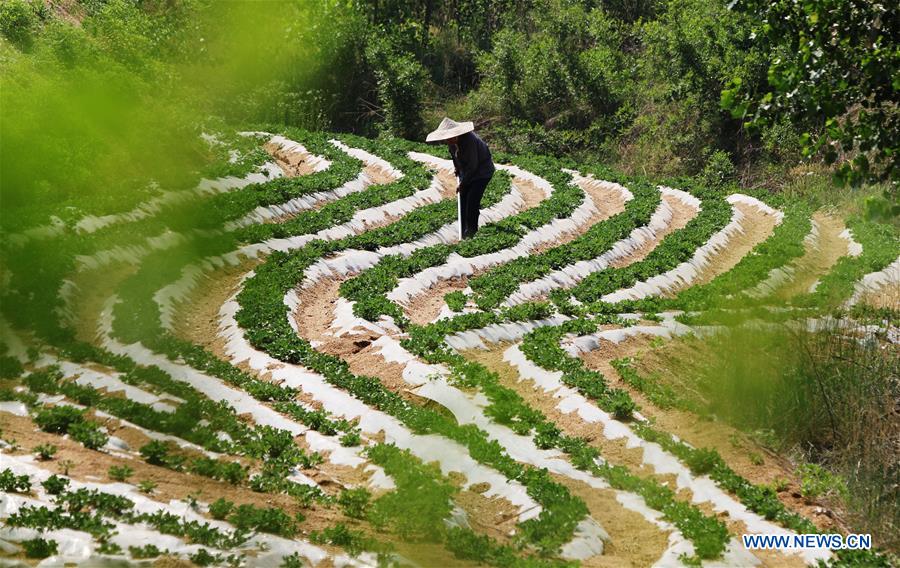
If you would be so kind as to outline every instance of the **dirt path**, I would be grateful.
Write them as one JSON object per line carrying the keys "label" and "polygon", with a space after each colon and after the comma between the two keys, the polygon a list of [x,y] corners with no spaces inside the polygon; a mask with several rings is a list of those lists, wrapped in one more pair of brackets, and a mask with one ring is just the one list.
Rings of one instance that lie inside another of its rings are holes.
{"label": "dirt path", "polygon": [[841,257],[848,253],[848,242],[840,235],[845,229],[844,223],[839,217],[821,212],[813,214],[813,221],[818,225],[818,237],[815,247],[807,248],[794,266],[795,270],[792,279],[775,291],[775,297],[782,299],[788,299],[794,296],[808,292],[813,285],[822,276],[828,273]]}
{"label": "dirt path", "polygon": [[673,295],[686,288],[706,284],[716,277],[729,271],[759,244],[770,237],[776,225],[776,218],[773,214],[763,211],[757,207],[741,202],[733,203],[734,208],[743,214],[743,218],[740,224],[741,231],[730,236],[725,247],[717,251],[708,257],[708,262],[691,282],[686,285],[682,283],[667,291],[669,296]]}

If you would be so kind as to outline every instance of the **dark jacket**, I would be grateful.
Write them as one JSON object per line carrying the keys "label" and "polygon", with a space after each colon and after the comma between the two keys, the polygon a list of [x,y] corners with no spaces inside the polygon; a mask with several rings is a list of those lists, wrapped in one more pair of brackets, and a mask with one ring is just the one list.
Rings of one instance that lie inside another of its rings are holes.
{"label": "dark jacket", "polygon": [[460,180],[460,186],[464,186],[476,180],[490,179],[495,170],[490,151],[485,142],[472,132],[458,136],[457,145],[449,147],[453,158],[456,174]]}

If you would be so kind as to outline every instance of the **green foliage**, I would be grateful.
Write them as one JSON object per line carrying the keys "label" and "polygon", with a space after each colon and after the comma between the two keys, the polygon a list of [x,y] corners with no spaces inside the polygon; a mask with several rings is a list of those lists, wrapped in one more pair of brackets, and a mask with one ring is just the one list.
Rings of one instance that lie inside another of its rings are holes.
{"label": "green foliage", "polygon": [[350,518],[359,519],[365,518],[371,497],[371,494],[365,487],[342,490],[337,501],[343,513]]}
{"label": "green foliage", "polygon": [[39,459],[45,461],[52,459],[55,454],[57,453],[58,449],[55,445],[49,444],[41,444],[33,448],[33,451],[37,454]]}
{"label": "green foliage", "polygon": [[0,379],[12,379],[20,376],[24,371],[24,369],[19,361],[15,357],[5,356],[0,356]]}
{"label": "green foliage", "polygon": [[217,520],[223,520],[230,514],[234,507],[234,503],[221,497],[209,505],[209,512],[212,517]]}
{"label": "green foliage", "polygon": [[0,472],[0,491],[12,493],[27,493],[31,491],[31,484],[28,475],[22,475],[18,476],[13,473],[11,469],[8,468]]}
{"label": "green foliage", "polygon": [[46,480],[42,482],[42,486],[47,493],[51,495],[58,495],[66,491],[70,482],[69,479],[53,474]]}
{"label": "green foliage", "polygon": [[448,517],[452,508],[451,497],[459,490],[445,480],[437,466],[423,464],[407,450],[401,450],[392,445],[379,444],[368,448],[367,454],[373,463],[382,466],[395,483],[397,488],[372,502],[368,517],[377,526],[387,526],[391,528],[404,539],[440,541],[444,527],[443,520]]}
{"label": "green foliage", "polygon": [[34,418],[35,423],[43,430],[47,432],[59,434],[66,434],[73,425],[85,422],[83,411],[71,406],[65,405],[58,406],[43,408],[37,412]]}
{"label": "green foliage", "polygon": [[375,540],[367,536],[361,531],[351,529],[342,523],[338,523],[321,531],[312,531],[310,534],[310,539],[313,543],[322,544],[328,544],[339,547],[345,550],[350,554],[354,556],[368,550],[378,550],[382,548]]}
{"label": "green foliage", "polygon": [[800,484],[801,494],[808,499],[815,499],[826,495],[833,492],[839,495],[846,495],[847,491],[847,486],[845,481],[839,476],[833,474],[818,464],[807,463],[799,466],[797,470],[800,477]]}
{"label": "green foliage", "polygon": [[454,312],[461,312],[465,306],[467,301],[467,297],[463,291],[456,291],[445,294],[444,299],[447,306]]}
{"label": "green foliage", "polygon": [[128,550],[132,557],[136,559],[144,559],[155,558],[168,551],[159,550],[159,548],[153,544],[148,544],[139,547],[137,546],[129,546]]}
{"label": "green foliage", "polygon": [[240,531],[258,531],[286,537],[292,537],[297,531],[296,522],[280,508],[258,508],[250,504],[234,507],[226,519]]}
{"label": "green foliage", "polygon": [[41,538],[36,538],[27,540],[21,542],[26,558],[42,559],[56,554],[58,550],[58,543],[53,540],[48,540]]}
{"label": "green foliage", "polygon": [[84,421],[73,424],[68,431],[73,439],[83,444],[86,448],[96,450],[101,448],[109,441],[109,436],[101,430],[101,427],[95,423],[90,421]]}
{"label": "green foliage", "polygon": [[393,45],[390,37],[385,38],[382,33],[372,33],[366,51],[366,60],[373,70],[376,80],[378,99],[384,111],[384,128],[393,135],[415,139],[420,137],[424,129],[421,115],[424,104],[425,85],[428,78],[426,70],[416,58],[398,49]]}
{"label": "green foliage", "polygon": [[116,481],[121,481],[123,482],[133,475],[134,471],[127,464],[122,466],[111,466],[108,471],[108,474],[110,478]]}
{"label": "green foliage", "polygon": [[31,2],[24,0],[1,0],[0,5],[0,34],[20,49],[29,49],[32,45],[34,33],[38,25],[38,19]]}
{"label": "green foliage", "polygon": [[802,142],[806,155],[821,153],[828,163],[840,163],[837,179],[854,184],[873,179],[897,180],[899,174],[897,152],[900,141],[900,116],[896,108],[896,94],[900,84],[900,55],[894,45],[899,32],[897,18],[888,15],[879,3],[835,0],[779,1],[741,0],[735,3],[738,9],[754,17],[753,48],[768,55],[765,72],[767,84],[749,83],[737,76],[722,93],[722,105],[752,126],[759,127],[785,116],[806,130]]}

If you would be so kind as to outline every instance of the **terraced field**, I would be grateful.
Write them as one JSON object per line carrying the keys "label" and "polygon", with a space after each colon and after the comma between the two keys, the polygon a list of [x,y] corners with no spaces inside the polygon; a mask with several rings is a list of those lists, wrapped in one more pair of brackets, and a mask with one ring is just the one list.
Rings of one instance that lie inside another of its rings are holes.
{"label": "terraced field", "polygon": [[[22,317],[4,322],[0,465],[0,552],[29,564],[34,556],[92,565],[125,560],[171,565],[316,566],[373,565],[388,561],[424,566],[797,566],[836,561],[872,565],[885,559],[823,550],[746,551],[739,535],[844,530],[822,506],[794,497],[797,473],[774,458],[761,467],[747,457],[761,449],[724,424],[698,423],[688,412],[661,403],[628,359],[650,341],[716,333],[721,317],[754,305],[767,317],[753,325],[819,325],[839,306],[899,307],[900,242],[893,231],[858,218],[845,219],[770,195],[725,194],[696,186],[661,187],[603,169],[541,157],[497,156],[500,167],[485,195],[482,228],[474,239],[458,242],[453,163],[414,143],[295,131],[250,134],[267,153],[247,153],[242,174],[203,182],[193,191],[164,193],[127,211],[48,225],[17,234],[3,245],[7,257],[64,246],[66,259],[46,288],[19,296]],[[183,219],[172,213],[186,202],[202,202],[202,218]],[[870,336],[892,350],[898,333],[873,326]],[[33,325],[37,313],[54,313],[55,325]],[[741,436],[742,450],[726,442]]]}

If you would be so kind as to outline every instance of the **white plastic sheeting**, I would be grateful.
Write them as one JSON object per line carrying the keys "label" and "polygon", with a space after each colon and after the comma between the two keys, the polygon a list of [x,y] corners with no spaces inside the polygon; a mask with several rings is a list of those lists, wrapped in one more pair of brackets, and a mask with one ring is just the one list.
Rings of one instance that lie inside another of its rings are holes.
{"label": "white plastic sheeting", "polygon": [[[585,192],[585,199],[568,218],[554,219],[548,224],[529,232],[513,247],[492,253],[466,258],[455,253],[450,255],[444,264],[426,269],[412,277],[401,279],[398,284],[387,296],[391,300],[406,305],[416,296],[425,292],[440,281],[474,274],[478,271],[526,256],[540,245],[555,242],[565,234],[573,232],[584,226],[598,211],[597,207],[589,193]],[[590,183],[607,183],[583,176],[573,171],[568,171],[573,177],[572,184],[582,187]],[[610,184],[622,193],[625,201],[633,199],[631,192],[617,184]],[[544,179],[542,183],[532,182],[545,191],[545,196],[550,197],[546,186],[550,185]],[[523,170],[506,166],[517,177],[522,177]],[[535,176],[529,174],[529,181]]]}
{"label": "white plastic sheeting", "polygon": [[638,283],[631,287],[613,292],[602,296],[601,301],[613,303],[625,300],[637,300],[690,286],[708,265],[715,254],[729,246],[729,242],[734,235],[744,232],[743,224],[744,214],[733,204],[742,203],[755,207],[766,214],[775,216],[777,225],[783,218],[783,213],[752,197],[740,194],[734,194],[727,197],[728,202],[732,204],[732,217],[730,222],[722,229],[710,237],[706,243],[697,249],[691,259],[680,264],[671,270]]}
{"label": "white plastic sheeting", "polygon": [[867,294],[876,293],[882,288],[889,285],[900,285],[900,257],[899,257],[881,271],[871,273],[866,275],[855,285],[853,294],[846,304],[852,306],[860,302]]}
{"label": "white plastic sheeting", "polygon": [[[640,448],[642,452],[642,463],[649,466],[659,475],[675,475],[677,489],[687,489],[692,491],[692,503],[709,503],[715,511],[727,514],[730,519],[743,522],[749,533],[772,534],[796,534],[762,518],[719,488],[714,481],[707,476],[695,476],[676,457],[665,450],[658,444],[644,440],[634,433],[628,425],[615,419],[583,396],[578,391],[562,384],[562,372],[542,369],[527,359],[518,346],[514,345],[504,352],[504,360],[517,367],[521,379],[531,380],[546,393],[559,400],[556,408],[567,414],[574,412],[585,422],[602,424],[602,435],[609,440],[625,438],[627,448]],[[804,550],[784,549],[783,552],[802,555],[806,562],[813,563],[820,559],[827,559],[832,554],[827,550]],[[636,328],[627,328],[636,333],[643,331]],[[606,332],[599,332],[598,337]]]}
{"label": "white plastic sheeting", "polygon": [[[594,259],[579,261],[555,271],[534,281],[522,283],[503,304],[507,306],[514,306],[544,295],[555,289],[562,288],[572,288],[592,273],[604,269],[617,260],[625,258],[644,245],[657,239],[659,234],[669,226],[673,217],[673,211],[664,198],[652,215],[649,223],[645,226],[635,228],[627,237],[613,244],[610,249]],[[662,194],[678,200],[697,213],[700,209],[700,201],[695,197],[683,191],[661,186],[659,189]]]}

